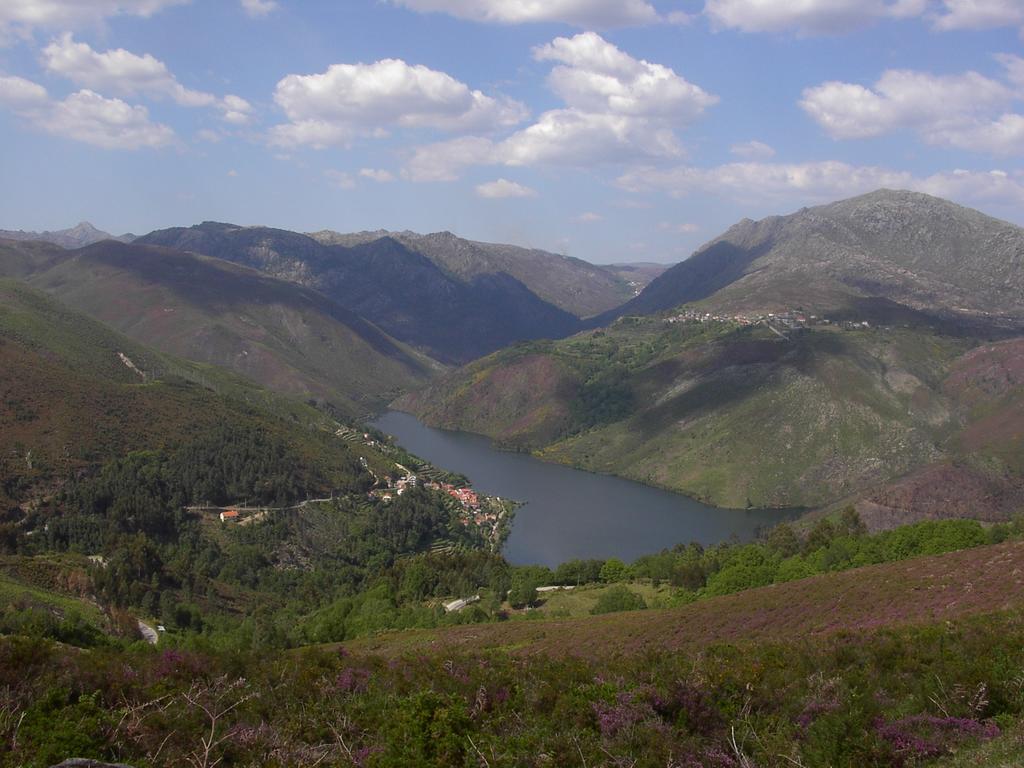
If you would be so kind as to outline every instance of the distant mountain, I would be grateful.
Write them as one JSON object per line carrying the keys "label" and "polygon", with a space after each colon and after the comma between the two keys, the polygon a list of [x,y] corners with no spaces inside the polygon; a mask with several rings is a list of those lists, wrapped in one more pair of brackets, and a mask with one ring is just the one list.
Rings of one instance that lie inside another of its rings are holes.
{"label": "distant mountain", "polygon": [[579,317],[588,317],[618,306],[635,295],[635,286],[613,269],[541,250],[467,240],[448,232],[421,234],[409,231],[391,232],[383,230],[346,234],[326,230],[309,234],[320,243],[350,247],[374,242],[386,238],[394,239],[413,251],[427,257],[440,268],[465,281],[484,275],[507,274],[518,280],[542,299]]}
{"label": "distant mountain", "polygon": [[89,314],[139,341],[175,355],[228,368],[276,391],[330,402],[342,412],[356,416],[432,376],[439,366],[386,335],[377,327],[312,290],[225,261],[159,247],[105,241],[74,251],[61,251],[54,246],[0,241],[0,274],[20,278],[60,299],[73,309]]}
{"label": "distant mountain", "polygon": [[[487,271],[465,266],[457,274],[454,256],[449,269],[391,236],[361,241],[345,240],[346,244],[326,244],[310,236],[283,230],[207,222],[196,226],[156,231],[139,239],[136,243],[166,246],[225,259],[320,291],[339,304],[371,320],[394,337],[424,350],[433,358],[450,363],[463,363],[522,339],[565,337],[580,327],[578,317],[535,294],[525,283],[505,271]],[[590,270],[573,262],[564,264],[559,257],[551,257],[565,269],[588,275]]]}
{"label": "distant mountain", "polygon": [[634,300],[602,317],[603,322],[622,315],[647,314],[694,301],[723,312],[770,311],[798,307],[821,312],[857,310],[880,300],[922,311],[964,318],[1024,317],[1024,229],[938,198],[913,192],[882,190],[855,198],[758,221],[744,220],[656,279]]}
{"label": "distant mountain", "polygon": [[649,262],[633,262],[631,263],[618,263],[606,265],[602,265],[602,268],[613,273],[626,282],[634,295],[638,295],[647,285],[674,265]]}
{"label": "distant mountain", "polygon": [[82,247],[105,240],[115,240],[123,242],[132,242],[136,237],[129,233],[120,236],[116,236],[96,228],[89,222],[81,222],[73,228],[54,231],[36,232],[0,230],[0,239],[5,239],[23,241],[43,241],[70,249]]}

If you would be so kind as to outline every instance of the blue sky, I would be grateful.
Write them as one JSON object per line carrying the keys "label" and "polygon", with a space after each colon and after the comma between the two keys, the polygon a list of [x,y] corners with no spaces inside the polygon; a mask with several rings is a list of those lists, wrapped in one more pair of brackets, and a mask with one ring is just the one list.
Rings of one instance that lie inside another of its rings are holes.
{"label": "blue sky", "polygon": [[740,218],[776,214],[886,186],[919,189],[1024,224],[1024,0],[448,0],[216,0],[3,0],[0,14],[0,228],[56,229],[84,220],[118,233],[215,220],[307,230],[413,229],[536,246],[596,261],[678,261]]}

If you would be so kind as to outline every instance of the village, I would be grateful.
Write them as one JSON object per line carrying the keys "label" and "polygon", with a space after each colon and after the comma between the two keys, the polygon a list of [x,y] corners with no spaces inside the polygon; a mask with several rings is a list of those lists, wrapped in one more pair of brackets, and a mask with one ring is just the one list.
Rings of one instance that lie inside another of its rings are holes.
{"label": "village", "polygon": [[705,312],[695,309],[685,309],[675,315],[665,318],[664,322],[668,324],[685,323],[709,323],[713,322],[734,323],[744,327],[759,325],[764,325],[775,332],[797,331],[814,326],[833,327],[848,330],[866,329],[872,326],[868,321],[858,320],[835,321],[799,310],[788,310],[776,313],[725,315]]}
{"label": "village", "polygon": [[[411,489],[419,487],[442,494],[454,506],[459,524],[473,532],[478,540],[497,552],[508,532],[516,502],[481,494],[471,488],[446,481],[444,473],[428,464],[423,465],[418,474],[395,460],[396,476],[382,476],[372,470],[365,457],[359,457],[360,464],[374,477],[374,485],[366,495],[373,501],[388,504]],[[264,521],[271,513],[302,509],[306,505],[330,502],[336,497],[328,497],[306,500],[293,505],[281,507],[253,506],[243,503],[220,507],[207,504],[186,507],[187,511],[205,514],[219,520],[222,524],[244,526]],[[341,426],[335,434],[347,442],[360,444],[384,452],[390,446],[377,440],[372,434]]]}

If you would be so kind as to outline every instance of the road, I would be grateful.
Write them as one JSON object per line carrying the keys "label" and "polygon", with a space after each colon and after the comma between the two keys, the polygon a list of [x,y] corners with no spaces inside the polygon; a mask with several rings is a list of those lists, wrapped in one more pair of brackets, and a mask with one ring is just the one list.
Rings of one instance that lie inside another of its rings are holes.
{"label": "road", "polygon": [[140,633],[149,644],[157,645],[159,641],[159,636],[156,630],[152,627],[140,620],[138,620],[138,629]]}

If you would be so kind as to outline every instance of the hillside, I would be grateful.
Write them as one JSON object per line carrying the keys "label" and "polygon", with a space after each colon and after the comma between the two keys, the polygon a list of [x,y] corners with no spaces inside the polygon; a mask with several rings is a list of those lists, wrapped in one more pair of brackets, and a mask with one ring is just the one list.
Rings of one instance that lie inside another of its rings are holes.
{"label": "hillside", "polygon": [[[431,425],[483,433],[503,444],[594,471],[617,474],[690,495],[721,506],[815,507],[862,494],[876,506],[860,511],[881,528],[921,516],[966,515],[1002,520],[1018,508],[1022,486],[1020,411],[1024,396],[1017,377],[1021,344],[1014,340],[971,351],[975,341],[922,328],[846,328],[827,324],[788,332],[727,322],[692,323],[657,316],[622,320],[610,327],[557,342],[522,344],[477,361],[396,402]],[[914,488],[905,485],[924,471]]]}
{"label": "hillside", "polygon": [[146,235],[137,241],[205,254],[248,266],[317,290],[344,307],[370,320],[395,338],[422,349],[433,358],[448,363],[464,363],[521,339],[564,337],[579,327],[578,317],[538,296],[519,280],[504,271],[468,271],[464,276],[437,265],[429,258],[391,237],[345,245],[325,245],[306,235],[262,227],[245,227],[207,222],[193,227],[162,230]]}
{"label": "hillside", "polygon": [[961,319],[1020,320],[1024,315],[1024,229],[938,198],[913,192],[881,190],[859,197],[758,221],[744,220],[653,281],[636,299],[604,316],[606,320],[616,316],[651,313],[694,301],[719,313],[757,313],[800,308],[813,313],[854,313],[872,320],[870,299],[883,299],[907,307]]}
{"label": "hillside", "polygon": [[446,232],[423,234],[408,231],[396,232],[381,231],[346,234],[325,230],[310,235],[323,244],[351,246],[371,243],[384,238],[394,239],[413,251],[425,256],[443,270],[463,280],[471,280],[479,276],[505,274],[515,278],[543,300],[579,317],[586,318],[617,307],[634,296],[636,285],[650,274],[649,269],[637,268],[630,282],[617,270],[541,250],[467,240]]}
{"label": "hillside", "polygon": [[885,627],[932,624],[973,615],[1024,609],[1024,542],[1013,542],[831,573],[699,601],[680,608],[615,613],[568,620],[520,621],[418,632],[393,633],[362,639],[346,644],[355,651],[388,654],[453,654],[513,649],[515,653],[554,657],[609,658],[622,655],[639,659],[651,651],[691,653],[717,643],[749,643],[818,638],[844,632],[863,632]]}
{"label": "hillside", "polygon": [[105,240],[115,240],[123,242],[130,242],[136,238],[131,234],[116,236],[96,228],[90,222],[81,222],[74,227],[66,229],[53,231],[35,232],[19,230],[0,230],[0,239],[23,241],[39,241],[54,244],[64,248],[72,249],[82,247]]}
{"label": "hillside", "polygon": [[329,402],[341,412],[356,416],[436,373],[437,365],[390,338],[378,328],[313,291],[224,261],[168,249],[107,241],[74,251],[47,250],[36,245],[0,242],[0,273],[19,277],[58,298],[68,306],[100,320],[143,343],[175,355],[228,368],[278,392]]}
{"label": "hillside", "polygon": [[135,451],[173,449],[225,429],[254,430],[270,435],[315,467],[321,483],[361,474],[353,469],[355,458],[346,443],[323,436],[333,423],[313,408],[259,389],[249,381],[222,370],[164,355],[123,336],[100,323],[64,307],[49,297],[15,281],[1,280],[0,287],[0,428],[6,441],[0,461],[0,502],[33,508],[72,477]]}
{"label": "hillside", "polygon": [[[874,767],[951,765],[993,768],[1020,764],[1023,707],[1017,670],[1024,664],[1021,580],[1005,576],[1024,567],[1020,543],[970,550],[785,584],[675,609],[638,611],[575,621],[514,621],[422,632],[392,633],[357,642],[285,652],[197,647],[82,651],[57,644],[17,637],[0,638],[0,681],[22,712],[18,739],[0,744],[0,755],[9,765],[50,766],[71,754],[150,765],[180,765],[211,730],[220,739],[203,754],[235,763],[306,762],[377,765],[566,765],[711,768],[806,766]],[[75,728],[86,716],[107,727]]]}

